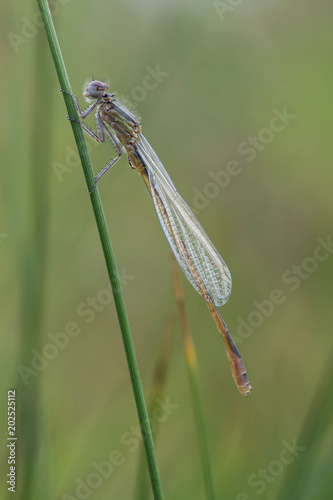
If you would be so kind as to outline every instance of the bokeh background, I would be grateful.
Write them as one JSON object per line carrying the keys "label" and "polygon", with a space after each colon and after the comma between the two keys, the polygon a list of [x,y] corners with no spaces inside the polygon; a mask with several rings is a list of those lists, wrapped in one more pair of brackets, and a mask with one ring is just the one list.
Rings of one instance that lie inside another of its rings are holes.
{"label": "bokeh background", "polygon": [[[146,136],[162,160],[182,196],[193,209],[230,268],[233,278],[233,294],[221,312],[241,351],[254,392],[247,399],[241,397],[233,382],[222,342],[203,300],[183,278],[188,313],[197,352],[202,395],[217,498],[241,500],[288,498],[307,500],[332,498],[332,375],[329,367],[332,353],[332,153],[332,3],[322,0],[317,2],[259,1],[101,1],[55,0],[52,4],[54,19],[73,91],[80,97],[83,82],[93,74],[134,104]],[[5,446],[7,391],[15,387],[18,419],[19,493],[23,499],[134,499],[140,450],[136,429],[138,422],[122,342],[92,211],[67,114],[35,2],[2,4],[1,27],[1,197],[0,201],[1,329],[0,374],[1,394],[1,498],[6,498],[7,450]],[[99,185],[120,273],[145,393],[149,393],[166,317],[176,311],[168,262],[169,250],[146,189],[123,157]],[[172,404],[158,428],[156,446],[165,499],[204,499],[205,495],[180,330],[178,322],[163,401]],[[76,490],[116,449],[123,458],[97,488]],[[90,145],[92,160],[96,173],[115,155],[111,145]],[[73,328],[77,334],[57,349],[52,336]],[[290,116],[284,122],[271,119],[285,109]],[[280,304],[271,303],[273,292],[280,289]],[[226,177],[231,160],[238,173]],[[213,175],[227,181],[222,185],[213,180]]]}

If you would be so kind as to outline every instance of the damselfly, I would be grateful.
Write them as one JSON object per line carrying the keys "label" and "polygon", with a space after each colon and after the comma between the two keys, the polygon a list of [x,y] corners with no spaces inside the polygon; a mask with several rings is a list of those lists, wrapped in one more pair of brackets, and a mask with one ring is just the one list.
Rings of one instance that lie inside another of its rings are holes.
{"label": "damselfly", "polygon": [[142,133],[139,121],[127,108],[116,99],[115,95],[107,92],[109,86],[99,81],[95,80],[85,85],[84,96],[89,102],[94,101],[86,110],[82,111],[76,96],[71,94],[74,100],[79,115],[83,120],[96,108],[96,120],[97,132],[93,132],[86,124],[80,121],[83,130],[98,142],[104,142],[107,134],[119,154],[105,166],[95,178],[94,190],[98,181],[106,171],[110,169],[122,156],[124,147],[130,166],[140,173],[151,195],[159,221],[172,250],[180,266],[190,283],[205,300],[210,311],[223,338],[231,366],[233,377],[237,386],[242,394],[248,395],[251,389],[239,351],[233,341],[226,325],[216,307],[225,304],[230,295],[232,282],[230,273],[224,261],[185,202],[178,193],[172,181],[154,150]]}

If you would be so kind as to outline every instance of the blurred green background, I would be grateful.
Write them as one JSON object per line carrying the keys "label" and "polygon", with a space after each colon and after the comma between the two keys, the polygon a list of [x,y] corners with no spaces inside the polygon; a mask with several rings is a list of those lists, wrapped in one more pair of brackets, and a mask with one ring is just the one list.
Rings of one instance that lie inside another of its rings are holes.
{"label": "blurred green background", "polygon": [[[332,377],[329,367],[332,350],[332,181],[332,5],[330,1],[296,2],[126,1],[121,2],[61,0],[52,3],[56,28],[74,93],[81,98],[82,83],[93,75],[134,104],[145,135],[159,155],[183,197],[193,209],[230,268],[233,278],[233,294],[221,312],[241,351],[254,391],[247,400],[235,388],[222,342],[203,300],[183,278],[189,318],[198,355],[200,378],[217,498],[241,500],[287,498],[332,498]],[[138,458],[137,417],[122,342],[92,211],[65,107],[35,2],[2,5],[1,28],[1,157],[0,242],[1,264],[1,394],[2,478],[8,472],[6,438],[7,389],[16,388],[17,413],[22,415],[18,445],[20,486],[29,485],[20,498],[39,500],[90,498],[94,500],[135,498]],[[153,368],[166,315],[176,310],[168,262],[169,250],[145,186],[123,157],[99,184],[124,291],[145,393],[149,394]],[[180,331],[178,324],[164,400],[174,405],[158,428],[157,453],[165,499],[201,499],[205,496]],[[76,491],[87,479],[116,449],[122,458],[99,486]],[[111,145],[90,145],[93,163],[96,173],[115,155]],[[70,328],[73,321],[79,329],[63,348],[56,348],[53,336]],[[33,373],[33,358],[45,348],[47,354]],[[280,304],[270,302],[275,289],[280,290]],[[271,120],[285,109],[290,116],[282,120]],[[7,498],[5,480],[0,484],[0,498]],[[98,310],[85,316],[90,299]],[[227,177],[232,160],[236,169]]]}

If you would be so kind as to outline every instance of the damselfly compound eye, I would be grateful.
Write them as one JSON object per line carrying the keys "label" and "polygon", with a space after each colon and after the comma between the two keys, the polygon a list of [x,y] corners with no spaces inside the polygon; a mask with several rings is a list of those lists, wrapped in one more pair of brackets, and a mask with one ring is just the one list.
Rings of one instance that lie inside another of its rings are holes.
{"label": "damselfly compound eye", "polygon": [[90,82],[87,88],[87,93],[90,97],[98,99],[100,97],[101,97],[108,88],[108,86],[100,81],[94,80],[95,81]]}

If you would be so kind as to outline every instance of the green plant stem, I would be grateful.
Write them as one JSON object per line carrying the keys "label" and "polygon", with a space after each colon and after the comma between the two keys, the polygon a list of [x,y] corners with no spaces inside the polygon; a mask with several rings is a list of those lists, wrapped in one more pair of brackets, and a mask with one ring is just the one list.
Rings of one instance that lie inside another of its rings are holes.
{"label": "green plant stem", "polygon": [[[20,291],[21,345],[20,368],[26,364],[32,349],[40,350],[43,337],[42,332],[45,291],[45,280],[48,252],[47,238],[49,205],[49,186],[50,170],[44,166],[51,163],[50,153],[51,149],[50,145],[51,137],[44,125],[47,119],[52,117],[53,110],[50,87],[44,85],[39,92],[32,95],[30,102],[31,115],[30,119],[29,150],[24,163],[28,173],[28,182],[24,182],[25,200],[20,206],[20,218],[25,229],[24,234],[17,230],[17,240],[15,245],[18,259],[18,270],[21,284]],[[16,492],[18,500],[31,500],[44,497],[49,490],[49,472],[45,452],[45,443],[46,437],[43,426],[43,414],[41,400],[41,378],[33,376],[28,378],[17,372],[16,388],[19,399],[17,424],[19,445],[18,449],[19,475]],[[42,78],[49,77],[51,66],[46,45],[34,44],[33,88],[38,88]],[[13,492],[8,492],[9,499]]]}
{"label": "green plant stem", "polygon": [[179,313],[185,355],[189,378],[190,387],[194,417],[195,417],[197,435],[204,479],[206,491],[206,498],[209,500],[215,500],[216,498],[212,474],[211,460],[206,431],[205,423],[199,387],[199,382],[195,348],[193,342],[185,305],[185,300],[182,287],[177,262],[172,255],[170,261],[172,279],[176,301]]}
{"label": "green plant stem", "polygon": [[[315,482],[313,470],[319,455],[318,449],[326,443],[332,428],[333,414],[333,395],[332,390],[333,380],[332,363],[333,347],[331,347],[331,351],[327,358],[327,362],[322,375],[316,388],[304,422],[296,442],[300,446],[305,447],[290,468],[289,468],[282,484],[278,491],[277,500],[282,500],[292,498],[310,498],[309,494],[311,481]],[[332,492],[331,479],[326,483],[323,475],[316,489],[317,498],[332,498]]]}
{"label": "green plant stem", "polygon": [[195,419],[201,460],[204,480],[205,482],[206,494],[206,498],[210,500],[216,500],[212,475],[212,470],[210,453],[208,447],[208,441],[206,432],[206,428],[199,388],[198,372],[196,364],[187,363],[192,402],[194,415]]}
{"label": "green plant stem", "polygon": [[[99,193],[97,187],[90,197],[99,233],[111,285],[123,341],[139,418],[154,497],[159,500],[163,499],[163,494],[156,457],[142,386],[128,319],[115,259]],[[72,94],[71,88],[52,19],[47,0],[38,0],[39,7],[41,12],[51,52],[59,80],[61,89]],[[72,126],[89,192],[93,189],[94,182],[94,174],[81,127],[78,123],[71,121]],[[69,117],[78,121],[78,116],[72,99],[69,95],[63,94]]]}
{"label": "green plant stem", "polygon": [[[169,314],[165,320],[164,324],[159,352],[156,360],[153,377],[152,384],[148,401],[148,413],[154,421],[153,434],[156,443],[156,439],[158,428],[158,423],[154,417],[155,412],[158,407],[157,398],[162,399],[167,380],[167,376],[170,365],[171,355],[175,331],[176,318],[174,314]],[[140,456],[138,462],[139,464],[137,476],[137,482],[135,492],[135,500],[147,500],[148,496],[148,490],[149,486],[147,473],[144,467],[145,464],[143,458],[144,450],[143,446],[140,446]]]}

